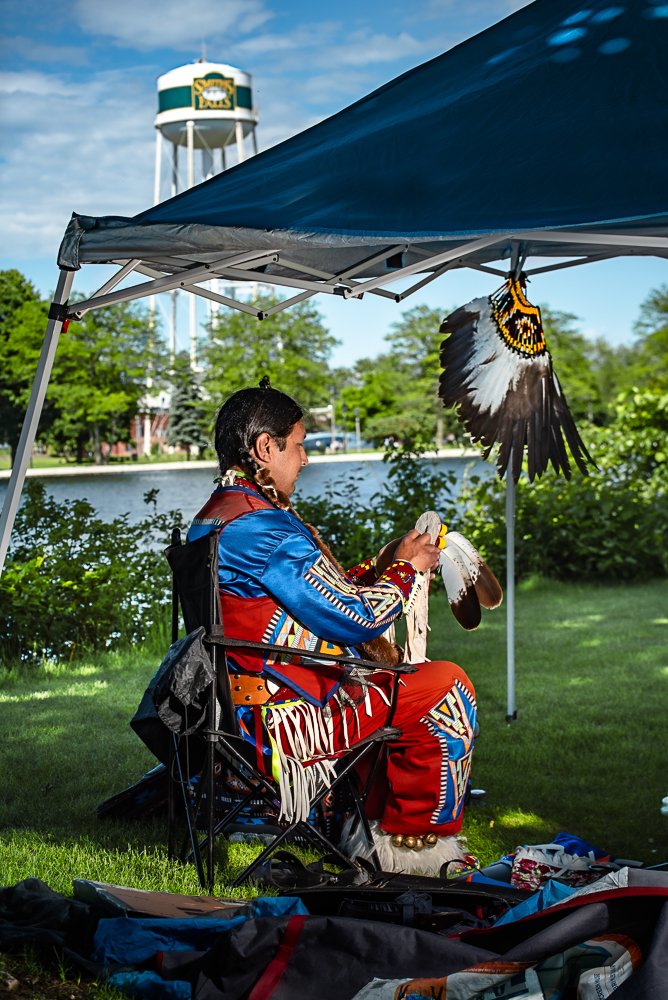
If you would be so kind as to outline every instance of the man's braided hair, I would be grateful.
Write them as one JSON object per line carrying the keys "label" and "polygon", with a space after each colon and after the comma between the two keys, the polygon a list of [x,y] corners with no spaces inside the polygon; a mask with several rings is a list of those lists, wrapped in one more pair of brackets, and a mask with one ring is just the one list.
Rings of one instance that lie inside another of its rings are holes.
{"label": "man's braided hair", "polygon": [[[291,513],[307,527],[320,551],[345,576],[345,572],[314,526],[303,521],[286,494],[277,488],[269,471],[258,464],[251,454],[259,434],[267,433],[275,440],[280,450],[285,448],[287,438],[296,424],[304,417],[305,411],[292,397],[271,387],[269,377],[265,375],[257,387],[239,390],[227,399],[218,412],[215,430],[215,445],[222,477],[228,470],[239,467],[271,503]],[[368,659],[396,663],[399,658],[392,644],[381,636],[362,644]]]}

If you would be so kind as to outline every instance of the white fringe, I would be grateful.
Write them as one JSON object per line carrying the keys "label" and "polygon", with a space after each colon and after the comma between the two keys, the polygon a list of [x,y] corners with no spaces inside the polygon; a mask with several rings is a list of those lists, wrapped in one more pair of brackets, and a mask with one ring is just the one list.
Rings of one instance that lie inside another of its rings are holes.
{"label": "white fringe", "polygon": [[[371,680],[371,675],[364,669],[360,669],[353,667],[349,675],[352,680],[360,685],[364,691],[364,703],[367,716],[371,717],[373,715],[370,700],[369,691],[374,690],[385,703],[389,709],[391,705],[391,700],[383,688],[378,685]],[[379,667],[375,673],[379,673],[383,672],[383,668]]]}
{"label": "white fringe", "polygon": [[[330,787],[335,775],[335,760],[325,758],[334,756],[332,717],[325,717],[322,711],[305,701],[271,706],[266,715],[267,726],[272,736],[272,748],[276,758],[281,804],[279,820],[293,822],[308,819],[312,799],[325,787]],[[282,747],[284,741],[288,749]]]}
{"label": "white fringe", "polygon": [[[381,829],[376,819],[369,823],[381,870],[385,872],[400,872],[411,874],[438,877],[443,864],[455,860],[463,860],[465,855],[464,847],[457,836],[444,836],[439,838],[436,844],[419,851],[394,846],[391,841],[391,835]],[[352,858],[359,857],[366,859],[371,859],[371,851],[360,823],[354,815],[345,824],[341,836],[340,847],[343,852]]]}
{"label": "white fringe", "polygon": [[411,663],[418,663],[427,662],[427,637],[429,630],[428,618],[429,584],[428,575],[420,573],[416,577],[418,581],[414,597],[406,616],[406,637],[404,657],[404,662]]}
{"label": "white fringe", "polygon": [[[351,747],[346,707],[352,710],[355,729],[359,738],[361,732],[358,707],[342,688],[323,710],[304,701],[269,706],[264,717],[271,740],[281,799],[280,820],[294,821],[307,819],[310,811],[312,799],[325,787],[330,788],[335,775],[337,749],[334,745],[333,705],[337,706],[341,715],[344,749]],[[352,670],[351,677],[363,687],[366,714],[371,717],[372,709],[369,692],[374,689],[389,708],[390,700],[386,692],[361,671]]]}

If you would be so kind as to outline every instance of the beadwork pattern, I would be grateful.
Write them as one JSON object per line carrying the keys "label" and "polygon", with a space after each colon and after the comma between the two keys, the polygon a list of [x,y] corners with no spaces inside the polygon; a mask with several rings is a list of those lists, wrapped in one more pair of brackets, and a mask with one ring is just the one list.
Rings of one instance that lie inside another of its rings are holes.
{"label": "beadwork pattern", "polygon": [[540,309],[529,302],[524,293],[520,280],[509,279],[499,290],[490,296],[490,303],[494,319],[500,335],[508,347],[522,355],[532,357],[545,353],[546,347]]}

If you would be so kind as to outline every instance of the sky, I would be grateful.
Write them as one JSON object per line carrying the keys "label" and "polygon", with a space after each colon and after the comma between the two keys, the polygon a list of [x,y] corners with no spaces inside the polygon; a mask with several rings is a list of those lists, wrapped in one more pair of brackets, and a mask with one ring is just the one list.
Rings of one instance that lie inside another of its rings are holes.
{"label": "sky", "polygon": [[[202,58],[233,65],[251,74],[255,107],[259,110],[258,145],[263,150],[331,115],[393,78],[444,51],[524,6],[523,0],[371,0],[322,5],[292,0],[125,0],[2,0],[0,79],[0,268],[18,268],[46,296],[56,287],[58,247],[72,210],[80,214],[132,216],[152,205],[157,101],[156,78],[171,69]],[[579,329],[590,338],[603,337],[613,344],[631,343],[640,308],[651,290],[668,281],[668,262],[654,258],[628,258],[578,267],[534,278],[528,293],[531,300],[577,316]],[[351,365],[358,357],[372,357],[383,349],[383,337],[404,311],[422,303],[445,312],[497,287],[499,280],[470,270],[451,273],[398,305],[369,296],[355,303],[324,295],[315,300],[329,330],[341,341],[331,360],[334,365]],[[75,281],[75,289],[88,294],[104,282],[103,268],[87,267]],[[415,133],[405,139],[419,148],[420,122],[416,106]],[[186,346],[187,332],[180,331],[179,346]]]}

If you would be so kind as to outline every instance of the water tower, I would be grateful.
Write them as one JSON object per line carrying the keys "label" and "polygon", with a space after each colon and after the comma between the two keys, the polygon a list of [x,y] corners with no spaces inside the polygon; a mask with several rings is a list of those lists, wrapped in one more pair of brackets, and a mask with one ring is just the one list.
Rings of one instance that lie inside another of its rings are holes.
{"label": "water tower", "polygon": [[[258,117],[253,105],[250,75],[226,64],[203,60],[178,67],[160,76],[157,81],[158,97],[158,112],[155,119],[156,143],[154,205],[211,177],[234,163],[241,163],[249,154],[247,148],[249,136],[252,144],[250,155],[257,153],[256,128]],[[196,298],[190,295],[190,349],[192,364],[196,364]],[[174,354],[176,346],[176,297],[174,293],[170,326],[170,349]],[[164,162],[166,150],[169,154],[169,165],[166,171]],[[185,154],[185,165],[179,161],[182,150]]]}
{"label": "water tower", "polygon": [[[162,172],[162,141],[163,137],[172,145],[172,195],[179,191],[179,147],[186,147],[186,184],[180,189],[188,188],[226,168],[226,148],[236,145],[236,163],[245,159],[244,141],[250,134],[253,144],[253,152],[257,152],[255,129],[258,119],[253,107],[250,75],[228,65],[201,61],[172,69],[158,78],[158,113],[155,120],[157,135],[156,162],[156,203],[161,200],[160,179]],[[200,170],[196,171],[195,150],[200,151]],[[217,170],[214,160],[216,150],[220,150],[220,165]]]}
{"label": "water tower", "polygon": [[[259,117],[253,107],[250,75],[234,67],[202,60],[175,68],[157,78],[158,112],[155,119],[156,139],[154,205],[219,173],[229,165],[242,162],[249,155],[248,140],[251,144],[250,156],[258,152],[255,128]],[[152,395],[153,381],[148,375],[143,424],[143,452],[148,455],[155,433],[155,423],[168,407],[168,399]],[[191,365],[196,368],[197,318],[197,303],[194,295],[189,295],[189,336]],[[168,324],[170,354],[176,354],[177,292],[173,290]],[[150,302],[151,323],[155,314],[155,297]],[[213,280],[210,286],[216,291],[218,282]],[[208,307],[214,312],[215,304],[211,302]],[[180,155],[185,152],[185,163]]]}

